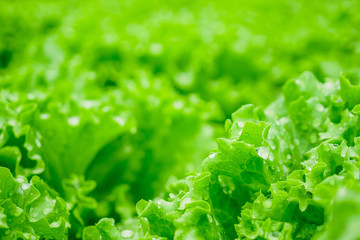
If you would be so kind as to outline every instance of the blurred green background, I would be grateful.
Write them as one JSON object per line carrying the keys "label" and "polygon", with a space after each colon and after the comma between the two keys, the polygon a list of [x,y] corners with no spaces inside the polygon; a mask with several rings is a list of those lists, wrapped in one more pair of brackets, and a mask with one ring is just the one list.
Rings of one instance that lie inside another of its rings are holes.
{"label": "blurred green background", "polygon": [[[2,104],[13,111],[23,126],[27,124],[44,136],[42,144],[61,147],[38,151],[47,168],[39,175],[68,201],[72,198],[71,186],[85,184],[83,195],[88,195],[92,189],[83,182],[84,178],[96,182],[97,186],[90,195],[99,202],[96,207],[84,206],[78,212],[87,222],[78,224],[84,225],[96,222],[101,217],[114,217],[118,222],[135,215],[134,204],[142,198],[149,199],[158,195],[163,191],[167,181],[173,176],[181,178],[189,172],[198,170],[203,159],[214,146],[214,139],[223,135],[222,124],[241,105],[249,103],[265,106],[277,97],[285,80],[299,76],[303,71],[311,71],[320,79],[339,76],[340,72],[358,67],[360,60],[360,2],[356,0],[339,1],[335,0],[273,1],[260,0],[248,1],[191,1],[187,0],[121,1],[106,0],[98,1],[40,1],[0,0],[0,98]],[[27,154],[26,135],[16,134],[16,125],[10,125],[4,128],[9,132],[10,140],[3,146],[18,146],[23,153],[20,165],[33,170],[20,172],[28,177],[35,174],[33,159]],[[33,103],[32,120],[23,120],[21,113],[15,111],[25,103]],[[58,117],[41,120],[47,114]],[[111,113],[105,114],[105,109],[111,109]],[[89,116],[98,116],[97,122]],[[15,166],[10,166],[11,171],[15,173]],[[111,126],[115,120],[119,125]]]}
{"label": "blurred green background", "polygon": [[360,44],[359,38],[360,14],[359,4],[357,0],[339,1],[326,0],[316,1],[267,1],[263,0],[249,1],[165,1],[161,0],[153,1],[20,1],[1,1],[0,16],[1,27],[0,68],[3,76],[2,85],[14,84],[14,87],[32,88],[36,85],[53,86],[56,82],[66,80],[75,82],[85,78],[75,87],[82,88],[92,85],[102,89],[119,86],[123,78],[132,78],[141,71],[170,82],[177,93],[184,94],[195,93],[205,100],[213,100],[220,104],[222,110],[228,116],[241,105],[248,102],[265,105],[273,99],[286,79],[296,76],[306,70],[314,72],[319,78],[338,75],[341,70],[352,68],[359,62]]}

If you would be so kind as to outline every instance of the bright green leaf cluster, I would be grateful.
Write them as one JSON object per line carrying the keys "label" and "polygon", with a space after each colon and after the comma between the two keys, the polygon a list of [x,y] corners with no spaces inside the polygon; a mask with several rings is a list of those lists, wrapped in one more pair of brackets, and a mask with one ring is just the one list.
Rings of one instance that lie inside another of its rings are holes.
{"label": "bright green leaf cluster", "polygon": [[358,66],[360,49],[358,40],[360,36],[358,29],[360,5],[357,0],[331,1],[324,0],[312,1],[294,0],[290,2],[279,0],[232,1],[218,2],[180,0],[170,1],[143,2],[138,0],[127,2],[108,0],[85,2],[74,1],[58,2],[35,0],[21,3],[9,1],[0,10],[0,36],[2,40],[0,44],[0,73],[3,69],[6,74],[0,85],[32,89],[37,85],[45,88],[55,86],[59,79],[71,81],[78,78],[75,88],[91,88],[95,86],[106,89],[121,85],[122,79],[131,77],[139,71],[145,71],[157,77],[166,76],[167,80],[181,94],[198,93],[204,100],[217,100],[228,117],[242,104],[253,103],[257,105],[266,105],[275,98],[280,86],[289,78],[296,76],[304,71],[312,71],[318,78],[338,77],[341,70],[348,70]]}
{"label": "bright green leaf cluster", "polygon": [[[311,73],[305,73],[297,79],[288,81],[284,87],[284,95],[263,111],[251,105],[245,105],[233,114],[232,120],[226,123],[228,138],[220,138],[217,142],[218,148],[203,162],[201,174],[193,176],[170,186],[164,199],[147,202],[138,202],[140,221],[145,223],[141,228],[149,233],[172,239],[233,239],[237,236],[242,239],[358,239],[360,232],[355,227],[359,220],[358,216],[360,189],[359,185],[360,161],[360,120],[348,98],[342,96],[344,88],[339,81],[328,79],[321,84]],[[334,112],[333,103],[335,98],[344,103],[336,109],[338,118],[334,121],[331,116]],[[357,87],[349,84],[348,87],[358,94]],[[342,81],[350,82],[344,75]]]}
{"label": "bright green leaf cluster", "polygon": [[67,239],[69,226],[69,213],[67,209],[66,202],[53,190],[37,176],[33,177],[29,183],[26,178],[21,176],[14,178],[8,168],[0,167],[0,235],[2,239],[24,239],[28,240],[37,239]]}
{"label": "bright green leaf cluster", "polygon": [[[165,182],[171,176],[183,177],[185,172],[195,168],[210,149],[217,126],[213,123],[218,117],[219,113],[215,104],[205,102],[193,95],[186,97],[176,94],[171,87],[164,84],[158,79],[142,78],[124,82],[124,88],[111,91],[105,96],[101,92],[86,96],[59,88],[49,92],[39,90],[32,92],[13,92],[5,89],[0,92],[0,140],[0,165],[6,168],[14,175],[25,179],[37,175],[59,193],[66,205],[65,212],[69,215],[67,228],[71,225],[70,237],[82,237],[84,227],[103,217],[111,216],[124,223],[128,220],[132,220],[136,215],[135,204],[140,198],[151,198],[163,191]],[[72,87],[72,83],[64,83],[63,88],[68,89]]]}
{"label": "bright green leaf cluster", "polygon": [[[278,0],[232,1],[119,1],[109,0],[79,1],[7,1],[0,3],[0,239],[59,239],[112,240],[123,239],[156,240],[175,239],[358,239],[360,219],[360,74],[359,68],[360,5],[358,0],[328,1],[294,0],[290,2]],[[220,125],[225,121],[225,132]]]}

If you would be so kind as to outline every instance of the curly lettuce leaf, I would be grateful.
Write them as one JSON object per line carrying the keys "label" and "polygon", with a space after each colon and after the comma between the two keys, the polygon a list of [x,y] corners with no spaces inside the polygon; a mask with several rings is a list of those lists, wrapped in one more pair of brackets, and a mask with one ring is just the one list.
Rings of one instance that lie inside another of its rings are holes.
{"label": "curly lettuce leaf", "polygon": [[3,239],[15,239],[19,238],[26,239],[67,239],[68,231],[70,227],[69,220],[69,213],[65,201],[53,190],[45,183],[36,176],[29,182],[22,176],[13,177],[8,168],[0,167],[0,216],[1,221],[0,234]]}

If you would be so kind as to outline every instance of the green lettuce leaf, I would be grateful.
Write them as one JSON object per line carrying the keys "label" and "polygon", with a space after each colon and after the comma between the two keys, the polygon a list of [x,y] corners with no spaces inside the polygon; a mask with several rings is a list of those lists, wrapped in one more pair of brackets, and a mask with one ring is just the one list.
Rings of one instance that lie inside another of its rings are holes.
{"label": "green lettuce leaf", "polygon": [[69,226],[69,212],[67,208],[66,203],[62,198],[44,182],[35,176],[28,182],[25,177],[21,176],[14,178],[8,168],[0,167],[0,215],[1,223],[0,234],[3,239],[45,239],[67,239]]}

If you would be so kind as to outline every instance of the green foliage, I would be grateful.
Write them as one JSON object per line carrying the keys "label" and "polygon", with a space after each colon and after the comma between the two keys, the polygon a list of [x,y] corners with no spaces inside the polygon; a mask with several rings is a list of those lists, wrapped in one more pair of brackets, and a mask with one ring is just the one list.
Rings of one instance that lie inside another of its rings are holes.
{"label": "green foliage", "polygon": [[[233,239],[237,236],[242,239],[358,239],[359,231],[349,227],[358,225],[357,210],[360,206],[358,200],[359,189],[360,154],[359,150],[360,120],[357,114],[351,113],[350,103],[353,99],[340,97],[344,90],[339,81],[328,79],[321,84],[311,73],[305,73],[297,79],[291,80],[284,87],[284,95],[263,111],[250,105],[245,105],[233,114],[233,119],[226,124],[228,138],[220,138],[217,142],[218,148],[202,163],[202,173],[192,180],[193,185],[200,176],[206,176],[206,185],[181,190],[189,194],[199,188],[202,194],[188,200],[184,208],[175,205],[179,211],[173,214],[174,203],[183,201],[183,196],[178,194],[179,188],[170,185],[172,191],[167,192],[164,199],[148,203],[140,202],[142,209],[146,209],[146,214],[141,213],[139,217],[146,217],[148,226],[141,228],[149,233],[171,238],[176,237],[182,226],[174,224],[172,219],[186,219],[187,231],[200,232],[205,225],[208,233],[215,231],[218,235],[191,235],[190,239],[199,239],[203,236],[207,239]],[[197,223],[195,231],[191,224],[197,213],[188,214],[192,205],[201,203],[208,212],[208,221],[215,218],[216,226],[207,226],[208,222]],[[338,119],[334,123],[331,118],[331,109],[334,99],[339,99],[344,103],[342,108],[337,108]],[[177,184],[185,184],[182,180]],[[181,239],[188,239],[182,235]]]}
{"label": "green foliage", "polygon": [[[135,203],[141,198],[152,198],[164,190],[164,182],[171,176],[183,177],[185,172],[198,167],[201,160],[211,148],[217,126],[213,122],[219,114],[214,104],[205,102],[195,96],[182,97],[176,94],[170,87],[163,86],[161,82],[155,79],[142,78],[142,84],[136,80],[127,82],[128,87],[109,91],[106,96],[98,92],[89,97],[55,88],[52,92],[35,91],[30,93],[20,92],[1,91],[1,114],[0,118],[1,132],[0,165],[8,168],[15,175],[29,178],[34,175],[38,175],[60,194],[67,203],[72,228],[70,234],[80,238],[84,227],[102,217],[110,216],[122,221],[135,217]],[[68,88],[72,85],[68,83],[62,86]]]}
{"label": "green foliage", "polygon": [[34,176],[29,183],[24,177],[20,176],[15,179],[7,168],[0,167],[0,234],[3,239],[58,239],[66,239],[68,234],[69,222],[69,213],[66,206],[66,202],[54,191],[45,183],[36,176]]}
{"label": "green foliage", "polygon": [[157,77],[166,77],[179,94],[197,93],[204,99],[217,101],[228,117],[242,104],[251,103],[258,105],[266,105],[274,99],[285,81],[305,71],[311,71],[320,79],[327,77],[338,77],[341,70],[348,70],[358,66],[360,49],[358,40],[360,36],[358,32],[360,4],[357,0],[331,1],[303,1],[297,0],[286,2],[280,0],[230,1],[221,2],[211,1],[165,1],[161,0],[144,3],[138,0],[128,2],[108,0],[55,2],[35,0],[31,2],[23,1],[19,2],[7,1],[0,10],[1,35],[0,56],[0,70],[6,74],[0,85],[32,89],[38,84],[44,88],[52,87],[60,80],[72,81],[82,79],[74,87],[79,89],[97,87],[107,89],[122,85],[122,79],[131,77],[139,71],[146,71]]}
{"label": "green foliage", "polygon": [[112,240],[123,239],[156,240],[175,239],[358,239],[360,219],[360,98],[359,42],[360,6],[357,0],[333,1],[220,1],[99,1],[5,1],[0,6],[0,239],[59,239]]}

